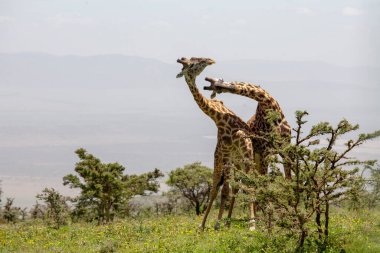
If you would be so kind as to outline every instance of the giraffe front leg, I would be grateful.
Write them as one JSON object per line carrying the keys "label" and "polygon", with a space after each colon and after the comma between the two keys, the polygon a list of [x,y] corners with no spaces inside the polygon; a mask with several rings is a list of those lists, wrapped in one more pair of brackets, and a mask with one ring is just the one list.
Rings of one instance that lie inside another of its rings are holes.
{"label": "giraffe front leg", "polygon": [[215,173],[215,169],[214,171],[213,184],[210,193],[209,198],[209,202],[203,218],[201,226],[200,225],[201,230],[204,230],[207,219],[207,218],[212,207],[214,201],[217,195],[219,188],[219,184],[221,180],[221,173]]}
{"label": "giraffe front leg", "polygon": [[283,159],[284,169],[285,178],[290,181],[291,181],[292,177],[291,172],[291,164],[286,156],[280,154],[281,158]]}
{"label": "giraffe front leg", "polygon": [[256,230],[256,203],[253,201],[251,201],[249,205],[249,230],[252,231]]}
{"label": "giraffe front leg", "polygon": [[[256,230],[256,218],[257,202],[255,201],[251,201],[249,204],[249,230],[252,231]],[[263,163],[261,154],[257,152],[254,152],[254,160],[255,170],[259,172],[261,175],[266,174],[266,171],[267,169]]]}
{"label": "giraffe front leg", "polygon": [[220,149],[219,144],[218,144],[215,151],[214,159],[214,163],[213,180],[211,190],[209,196],[209,202],[203,218],[201,226],[200,225],[201,230],[204,230],[207,219],[208,216],[210,212],[214,201],[217,195],[220,186],[223,180],[222,178],[223,168],[223,163],[222,161],[223,157],[220,151]]}
{"label": "giraffe front leg", "polygon": [[215,222],[214,228],[215,230],[219,230],[220,228],[220,221],[222,218],[224,211],[225,205],[229,195],[229,188],[228,177],[227,179],[225,174],[224,176],[224,181],[221,193],[221,200],[220,207],[216,223]]}

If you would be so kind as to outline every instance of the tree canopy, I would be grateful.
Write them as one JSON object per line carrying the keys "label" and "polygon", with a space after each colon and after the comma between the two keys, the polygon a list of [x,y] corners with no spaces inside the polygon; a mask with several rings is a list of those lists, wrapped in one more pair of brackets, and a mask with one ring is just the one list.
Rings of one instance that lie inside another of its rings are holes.
{"label": "tree canopy", "polygon": [[177,191],[181,192],[184,197],[189,200],[194,207],[197,215],[201,214],[201,209],[208,203],[208,198],[212,183],[212,171],[209,167],[203,166],[200,162],[196,162],[191,164],[186,165],[182,168],[178,168],[174,170],[169,173],[169,179],[167,180],[167,184]]}
{"label": "tree canopy", "polygon": [[[47,214],[46,212],[47,217],[54,221],[56,227],[58,228],[62,225],[66,224],[67,217],[69,212],[69,208],[67,204],[69,197],[62,196],[58,191],[53,188],[45,188],[42,192],[36,196],[36,198],[45,202],[47,210]],[[34,211],[33,209],[33,212],[36,216],[38,213],[38,207],[37,205]]]}
{"label": "tree canopy", "polygon": [[81,193],[77,200],[77,214],[84,214],[89,210],[96,210],[94,218],[100,223],[111,221],[117,212],[126,207],[127,202],[132,196],[145,194],[146,191],[150,191],[157,192],[159,185],[156,179],[164,175],[157,169],[151,172],[140,175],[124,175],[125,168],[118,163],[102,163],[100,159],[90,154],[85,149],[81,148],[75,151],[80,160],[75,167],[75,171],[78,175],[71,174],[67,175],[63,179],[63,184],[68,185],[72,188],[79,188]]}

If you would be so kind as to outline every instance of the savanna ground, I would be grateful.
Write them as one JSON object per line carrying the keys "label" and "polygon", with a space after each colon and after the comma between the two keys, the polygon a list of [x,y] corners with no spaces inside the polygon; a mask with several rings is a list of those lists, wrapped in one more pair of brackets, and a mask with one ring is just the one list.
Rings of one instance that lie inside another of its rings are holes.
{"label": "savanna ground", "polygon": [[[183,214],[177,215],[148,216],[118,220],[108,225],[98,226],[94,223],[75,223],[56,229],[48,226],[41,221],[27,221],[14,224],[0,224],[0,252],[290,252],[294,251],[296,244],[295,239],[282,234],[274,234],[270,236],[259,231],[249,232],[245,220],[233,220],[230,228],[222,228],[219,232],[209,228],[202,232],[198,231],[198,226],[201,222],[201,217]],[[326,252],[380,252],[380,210],[354,212],[339,208],[335,208],[331,220],[331,229],[330,233],[331,245]],[[315,252],[313,241],[309,241],[307,252]],[[215,216],[211,216],[208,223],[210,227],[215,220]]]}

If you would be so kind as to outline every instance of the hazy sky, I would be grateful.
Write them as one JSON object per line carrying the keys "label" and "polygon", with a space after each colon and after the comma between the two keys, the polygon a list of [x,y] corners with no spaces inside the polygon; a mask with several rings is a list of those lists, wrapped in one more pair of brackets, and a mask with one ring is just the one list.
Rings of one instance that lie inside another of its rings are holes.
{"label": "hazy sky", "polygon": [[234,59],[305,60],[322,61],[346,66],[359,65],[380,66],[380,0],[324,0],[285,1],[275,0],[258,1],[246,0],[227,1],[223,0],[194,0],[190,1],[168,0],[0,0],[0,52],[36,51],[57,54],[73,54],[86,55],[116,53],[154,58],[170,62],[182,55],[195,55],[215,57],[219,60]]}

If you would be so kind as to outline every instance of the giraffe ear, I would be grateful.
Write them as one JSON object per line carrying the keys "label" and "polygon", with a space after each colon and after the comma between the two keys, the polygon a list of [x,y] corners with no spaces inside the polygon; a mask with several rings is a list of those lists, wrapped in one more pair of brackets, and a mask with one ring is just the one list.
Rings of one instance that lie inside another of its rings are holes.
{"label": "giraffe ear", "polygon": [[182,70],[181,72],[177,74],[176,78],[181,78],[184,74]]}
{"label": "giraffe ear", "polygon": [[180,73],[177,74],[176,78],[179,78],[183,76],[187,73],[188,69],[188,68],[183,67]]}
{"label": "giraffe ear", "polygon": [[217,93],[216,93],[214,90],[210,96],[211,99],[215,98]]}

